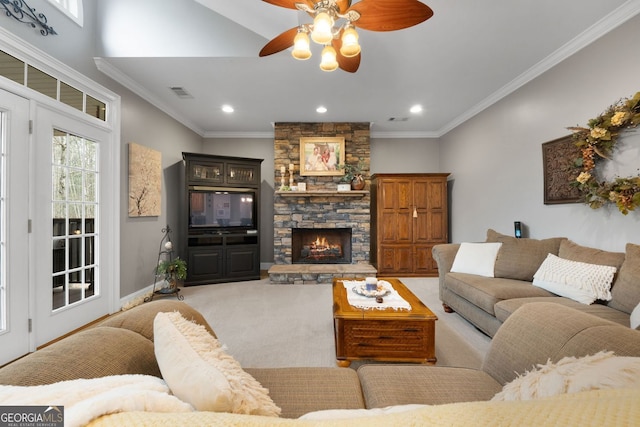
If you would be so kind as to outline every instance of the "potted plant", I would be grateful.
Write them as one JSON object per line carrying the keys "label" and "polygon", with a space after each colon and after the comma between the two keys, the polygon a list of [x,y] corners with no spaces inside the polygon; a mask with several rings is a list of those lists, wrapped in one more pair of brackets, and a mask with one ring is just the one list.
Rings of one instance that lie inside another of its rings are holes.
{"label": "potted plant", "polygon": [[187,275],[187,265],[185,261],[178,257],[171,260],[164,260],[159,263],[157,270],[157,274],[162,275],[160,274],[165,274],[165,279],[169,284],[169,290],[172,291],[176,290],[179,282],[185,279]]}
{"label": "potted plant", "polygon": [[350,183],[352,190],[362,190],[365,186],[365,181],[363,175],[366,165],[364,161],[360,160],[356,165],[352,164],[347,164],[338,166],[346,172],[340,182]]}

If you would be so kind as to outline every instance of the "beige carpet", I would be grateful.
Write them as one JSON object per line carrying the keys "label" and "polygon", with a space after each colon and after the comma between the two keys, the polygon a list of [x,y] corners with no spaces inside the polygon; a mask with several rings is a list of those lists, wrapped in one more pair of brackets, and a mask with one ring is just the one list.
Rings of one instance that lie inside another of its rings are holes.
{"label": "beige carpet", "polygon": [[[201,312],[213,328],[221,342],[227,346],[228,352],[236,358],[243,367],[336,366],[333,330],[331,285],[274,285],[265,280],[185,287],[181,290],[186,302]],[[438,284],[436,278],[405,278],[401,280],[440,318],[436,323],[436,354],[438,366],[458,366],[479,368],[491,340],[456,314],[444,313],[438,297]]]}

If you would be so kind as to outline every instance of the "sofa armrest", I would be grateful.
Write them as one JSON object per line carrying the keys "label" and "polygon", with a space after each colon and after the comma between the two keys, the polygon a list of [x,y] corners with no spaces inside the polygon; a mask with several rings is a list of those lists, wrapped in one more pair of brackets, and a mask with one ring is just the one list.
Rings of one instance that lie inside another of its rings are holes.
{"label": "sofa armrest", "polygon": [[450,271],[460,245],[459,243],[449,243],[436,245],[432,249],[432,255],[437,264],[439,279],[439,292],[440,298],[442,301],[442,291],[444,287],[445,279],[446,274]]}
{"label": "sofa armrest", "polygon": [[505,384],[539,364],[545,364],[549,360],[555,363],[564,357],[580,357],[597,353],[601,351],[613,351],[620,356],[640,357],[640,332],[601,318],[560,304],[543,302],[531,302],[523,305],[507,318],[495,335],[483,363],[482,369],[501,384]]}

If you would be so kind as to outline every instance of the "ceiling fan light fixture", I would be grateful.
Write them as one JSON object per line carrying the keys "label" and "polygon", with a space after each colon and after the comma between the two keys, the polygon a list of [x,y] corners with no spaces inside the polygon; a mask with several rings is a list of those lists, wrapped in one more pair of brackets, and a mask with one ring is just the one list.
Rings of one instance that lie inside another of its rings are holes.
{"label": "ceiling fan light fixture", "polygon": [[320,68],[324,71],[330,72],[336,70],[339,65],[336,59],[336,51],[332,46],[328,45],[323,48],[322,55],[322,59],[320,64]]}
{"label": "ceiling fan light fixture", "polygon": [[315,42],[319,44],[326,44],[330,42],[333,38],[333,32],[334,20],[326,11],[321,11],[315,16],[313,25],[313,29],[311,35],[311,39]]}
{"label": "ceiling fan light fixture", "polygon": [[343,45],[340,48],[340,53],[345,57],[352,57],[356,56],[361,52],[361,48],[358,42],[359,36],[353,26],[348,25],[343,32],[341,40]]}
{"label": "ceiling fan light fixture", "polygon": [[305,60],[309,59],[312,55],[310,48],[309,35],[305,32],[298,32],[294,39],[294,48],[292,52],[292,56],[296,59],[301,60]]}

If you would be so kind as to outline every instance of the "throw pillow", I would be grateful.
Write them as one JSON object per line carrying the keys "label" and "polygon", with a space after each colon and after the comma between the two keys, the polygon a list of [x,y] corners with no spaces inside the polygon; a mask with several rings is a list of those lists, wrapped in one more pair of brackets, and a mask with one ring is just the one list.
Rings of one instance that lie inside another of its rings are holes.
{"label": "throw pillow", "polygon": [[491,229],[487,230],[487,242],[500,242],[503,244],[496,259],[495,266],[495,277],[527,281],[531,282],[535,273],[550,252],[555,255],[558,254],[560,243],[567,238],[559,237],[551,238],[540,240],[528,238],[517,238],[499,233]]}
{"label": "throw pillow", "polygon": [[461,243],[454,259],[452,267],[450,271],[453,272],[472,274],[488,277],[494,277],[494,267],[497,254],[502,244],[500,243]]}
{"label": "throw pillow", "polygon": [[596,299],[611,300],[610,288],[616,271],[616,267],[592,264],[562,259],[552,254],[549,254],[534,276],[533,285],[540,287],[561,296],[573,299],[584,304],[592,304]]}
{"label": "throw pillow", "polygon": [[527,372],[504,386],[501,392],[497,393],[491,400],[497,401],[520,400],[528,400],[584,391],[600,389],[625,388],[640,388],[640,357],[616,357],[613,352],[600,352],[596,354],[579,358],[573,357],[566,357],[554,364],[549,361],[544,365],[538,365],[537,369]]}
{"label": "throw pillow", "polygon": [[631,313],[636,305],[640,302],[640,245],[627,243],[626,248],[625,260],[620,269],[618,276],[612,289],[612,299],[608,304],[609,307],[628,313]]}
{"label": "throw pillow", "polygon": [[269,396],[268,391],[256,380],[242,369],[238,362],[225,352],[218,340],[211,335],[203,326],[187,320],[178,312],[171,313],[158,313],[154,320],[154,345],[156,357],[163,377],[173,394],[180,399],[191,404],[196,410],[203,411],[229,412],[255,415],[278,416],[281,412]]}
{"label": "throw pillow", "polygon": [[630,327],[633,329],[639,329],[640,331],[640,302],[634,309],[631,314],[630,317]]}

